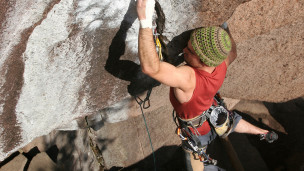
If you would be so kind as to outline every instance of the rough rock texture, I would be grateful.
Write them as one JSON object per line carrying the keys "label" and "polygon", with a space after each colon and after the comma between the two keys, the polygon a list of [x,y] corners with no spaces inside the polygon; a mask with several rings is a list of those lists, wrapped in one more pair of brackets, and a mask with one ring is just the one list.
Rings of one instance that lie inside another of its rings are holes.
{"label": "rough rock texture", "polygon": [[56,168],[56,165],[48,156],[45,152],[43,153],[37,154],[32,160],[28,168],[28,170],[40,170],[49,171],[53,171],[59,168]]}
{"label": "rough rock texture", "polygon": [[18,156],[14,158],[11,162],[7,164],[2,167],[1,166],[1,171],[6,171],[19,170],[23,170],[23,169],[25,166],[27,162],[27,158],[26,157],[22,155],[18,155]]}
{"label": "rough rock texture", "polygon": [[[253,124],[269,129],[275,129],[279,134],[279,140],[270,144],[258,140],[257,136],[233,133],[229,138],[243,166],[245,171],[288,170],[303,170],[304,162],[303,153],[303,140],[304,135],[303,131],[304,111],[304,98],[300,98],[283,103],[263,103],[255,101],[227,99],[226,97],[226,102],[240,101],[233,108],[237,110],[245,119]],[[20,166],[20,161],[16,160],[20,155],[27,156],[33,151],[35,145],[37,145],[42,154],[45,149],[48,156],[41,158],[39,153],[30,155],[35,155],[32,159],[27,161],[29,167],[35,162],[40,161],[36,168],[47,165],[53,165],[53,161],[57,160],[55,170],[100,170],[99,166],[89,145],[88,136],[88,132],[82,128],[76,131],[54,131],[50,134],[39,138],[22,150],[33,148],[31,150],[17,156],[10,155],[10,160],[0,164],[1,169],[14,170],[18,167],[20,168],[16,170],[23,170],[24,164]],[[153,161],[152,154],[133,164],[127,167],[123,165],[133,161],[137,161],[143,153],[151,151],[148,140],[147,135],[144,130],[144,122],[141,116],[130,119],[131,123],[124,121],[113,124],[103,123],[99,128],[95,127],[93,139],[97,142],[100,150],[107,158],[106,164],[116,165],[109,170],[153,170]],[[170,115],[166,115],[157,111],[147,113],[146,116],[149,128],[159,127],[162,131],[160,136],[151,135],[156,157],[157,170],[184,170],[183,155],[181,148],[171,143],[179,141],[173,132],[173,125],[163,125],[166,120],[170,119]],[[208,153],[214,158],[218,160],[218,165],[227,170],[235,170],[229,161],[227,154],[222,152],[226,150],[217,139],[208,148]],[[120,133],[116,136],[110,132],[106,132],[107,128]],[[161,120],[158,124],[150,118],[155,116]],[[130,126],[134,126],[135,132],[125,129]],[[161,142],[165,142],[165,145],[160,148]],[[163,109],[163,107],[159,110],[164,111],[170,109]],[[137,147],[140,143],[142,148]],[[133,137],[138,135],[138,139]],[[136,122],[135,126],[131,124]]]}
{"label": "rough rock texture", "polygon": [[231,110],[235,110],[248,114],[269,127],[275,130],[286,134],[286,132],[283,126],[277,121],[276,121],[274,117],[272,117],[267,108],[263,103],[264,102],[254,101],[242,100],[234,106]]}
{"label": "rough rock texture", "polygon": [[263,101],[280,102],[290,100],[304,95],[303,85],[304,77],[303,73],[304,67],[304,55],[303,51],[304,37],[303,25],[304,21],[304,1],[286,1],[282,0],[274,1],[266,1],[254,0],[239,6],[232,17],[228,21],[233,35],[237,43],[238,59],[231,66],[227,75],[224,85],[221,90],[224,96],[240,99],[246,99]]}
{"label": "rough rock texture", "polygon": [[[172,0],[168,1],[159,1],[160,4],[165,17],[165,20],[163,34],[170,42],[176,35],[180,35],[185,31],[200,27],[206,26],[219,25],[228,20],[233,13],[237,6],[241,4],[251,0],[239,0],[235,1],[231,0],[221,0],[209,1],[211,0],[203,1],[179,0]],[[194,16],[193,13],[195,10],[196,14]]]}
{"label": "rough rock texture", "polygon": [[[24,146],[35,138],[49,133],[56,128],[74,130],[85,125],[75,120],[89,115],[100,123],[109,122],[103,128],[105,138],[116,138],[114,142],[109,144],[107,150],[102,151],[106,158],[107,167],[118,165],[125,166],[136,162],[149,155],[149,145],[144,145],[140,154],[129,154],[130,160],[125,162],[117,160],[117,156],[124,154],[132,144],[122,146],[122,142],[134,135],[138,131],[122,123],[137,120],[129,117],[140,115],[140,110],[136,103],[130,95],[140,94],[146,90],[160,84],[141,73],[137,56],[137,44],[138,22],[136,18],[135,1],[111,0],[96,1],[92,0],[72,1],[74,0],[20,1],[9,0],[0,2],[0,135],[0,160],[4,159],[7,155]],[[189,36],[189,30],[206,25],[218,25],[227,20],[238,46],[238,59],[232,64],[221,91],[225,96],[234,98],[276,102],[290,100],[304,95],[303,84],[303,60],[303,1],[299,0],[289,1],[285,0],[273,1],[244,0],[234,1],[230,0],[204,1],[196,1],[186,0],[170,1],[160,0],[157,12],[159,16],[159,30],[163,43],[168,43],[165,52],[166,60],[178,65],[181,61],[176,55],[180,53]],[[172,124],[171,119],[163,120],[152,112],[169,115],[168,88],[159,87],[152,91],[150,113],[148,122],[159,122],[168,125]],[[177,139],[170,138],[170,142],[158,140],[157,149],[167,143],[178,144]],[[114,136],[121,130],[115,127],[123,127],[128,134],[124,137]],[[152,123],[151,134],[159,139],[159,131]]]}

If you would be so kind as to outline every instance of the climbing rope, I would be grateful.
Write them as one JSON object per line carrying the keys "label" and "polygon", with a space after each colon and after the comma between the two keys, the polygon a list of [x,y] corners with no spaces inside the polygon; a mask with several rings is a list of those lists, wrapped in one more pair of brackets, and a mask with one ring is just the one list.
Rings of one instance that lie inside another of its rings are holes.
{"label": "climbing rope", "polygon": [[[139,97],[138,96],[134,96],[135,99],[138,104],[139,104],[144,121],[145,125],[149,140],[152,151],[153,157],[154,167],[155,171],[156,171],[156,160],[154,150],[152,143],[152,142],[149,130],[147,124],[143,109],[146,109],[150,107],[150,98],[149,100],[152,90],[152,88],[150,88],[147,92],[145,99],[143,100]],[[152,28],[154,41],[156,48],[157,53],[158,51],[158,56],[160,61],[163,61],[162,49],[160,40],[159,39],[159,33],[157,33],[157,25],[155,21],[154,19]]]}
{"label": "climbing rope", "polygon": [[141,110],[145,125],[148,135],[150,143],[151,148],[152,150],[154,166],[155,171],[156,171],[156,160],[154,152],[154,148],[153,147],[151,138],[147,124],[143,109],[146,109],[150,107],[150,96],[152,89],[151,87],[147,92],[147,94],[144,100],[143,100],[139,97],[138,96],[134,96],[134,97],[136,101],[139,105]]}

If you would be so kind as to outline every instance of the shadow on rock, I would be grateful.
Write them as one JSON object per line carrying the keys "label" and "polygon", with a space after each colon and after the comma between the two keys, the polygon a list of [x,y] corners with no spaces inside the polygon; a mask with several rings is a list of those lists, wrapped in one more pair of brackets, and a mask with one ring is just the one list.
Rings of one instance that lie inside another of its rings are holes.
{"label": "shadow on rock", "polygon": [[[304,170],[304,131],[303,133],[304,125],[304,102],[303,98],[299,98],[287,102],[281,103],[271,103],[265,102],[264,104],[268,109],[273,118],[274,118],[283,126],[287,133],[287,134],[282,133],[278,132],[279,139],[273,143],[269,144],[264,141],[260,141],[253,135],[249,135],[247,136],[251,143],[256,147],[270,170]],[[258,122],[252,118],[248,115],[242,115],[244,119],[254,124],[263,128],[270,129],[260,122]]]}
{"label": "shadow on rock", "polygon": [[140,66],[134,62],[129,60],[123,60],[119,59],[125,54],[127,32],[131,27],[134,22],[137,18],[136,9],[136,4],[134,0],[132,0],[122,22],[121,23],[120,28],[113,39],[109,48],[108,58],[106,62],[105,69],[114,76],[123,80],[130,81],[130,85],[128,87],[128,91],[132,96],[141,94],[145,91],[161,84],[159,82],[144,74],[141,70]]}
{"label": "shadow on rock", "polygon": [[[167,171],[171,170],[178,171],[186,171],[185,168],[186,167],[185,162],[184,152],[181,147],[177,146],[165,146],[163,147],[162,147],[156,151],[155,152],[156,166],[156,170],[161,171]],[[117,170],[126,171],[139,171],[143,170],[148,171],[155,171],[153,155],[151,154],[142,160],[126,168],[117,167],[113,167],[107,171],[119,171]]]}
{"label": "shadow on rock", "polygon": [[102,157],[102,152],[107,149],[107,145],[113,142],[113,140],[106,139],[96,138],[92,135],[86,130],[80,130],[76,131],[58,131],[55,136],[49,144],[53,146],[47,150],[49,156],[56,164],[58,170],[93,170],[98,167],[97,163],[101,162],[98,157]]}
{"label": "shadow on rock", "polygon": [[[182,148],[181,146],[165,146],[155,151],[156,166],[156,170],[159,171],[187,171],[186,158],[185,152]],[[144,170],[145,171],[155,171],[153,153],[142,160],[137,163],[125,168],[119,167],[113,167],[107,171],[140,171]],[[220,143],[218,137],[216,140],[212,142],[208,148],[208,149],[207,153],[211,155],[209,156],[215,156],[217,160],[218,159],[219,163],[217,166],[221,168],[231,167],[228,162],[228,166],[227,164],[227,155],[223,154],[223,149]],[[218,169],[217,167],[212,165],[207,165],[209,166],[205,166],[205,171],[212,171],[216,168]],[[229,169],[226,171],[230,171]]]}
{"label": "shadow on rock", "polygon": [[[287,133],[287,135],[283,136],[279,142],[282,144],[277,144],[277,153],[274,155],[278,155],[282,156],[281,163],[271,160],[271,168],[275,169],[288,170],[304,170],[304,131],[303,133],[304,127],[304,98],[296,98],[298,99],[291,100],[287,102],[281,103],[265,103],[265,105],[268,109],[271,115],[283,126]],[[283,155],[279,155],[282,153]]]}
{"label": "shadow on rock", "polygon": [[188,40],[190,39],[190,35],[192,31],[193,30],[188,30],[190,31],[186,31],[179,35],[175,37],[168,43],[166,47],[167,59],[168,62],[176,66],[180,64],[185,61],[184,60],[183,55],[179,55],[182,53],[183,53],[183,49],[187,46]]}

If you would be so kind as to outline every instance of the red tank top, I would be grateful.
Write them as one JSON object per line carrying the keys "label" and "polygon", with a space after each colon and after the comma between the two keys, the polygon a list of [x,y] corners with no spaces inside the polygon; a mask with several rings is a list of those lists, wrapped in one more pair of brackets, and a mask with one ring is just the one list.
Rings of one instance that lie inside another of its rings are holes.
{"label": "red tank top", "polygon": [[[220,88],[224,81],[227,69],[226,63],[224,62],[217,66],[211,74],[205,71],[193,68],[195,72],[196,78],[196,86],[193,93],[192,97],[189,101],[184,103],[180,103],[176,98],[174,94],[174,91],[172,87],[170,89],[170,100],[173,107],[179,117],[183,119],[190,119],[202,114],[205,110],[209,109],[213,102],[213,98],[217,92]],[[204,122],[202,126],[198,130],[201,135],[205,135],[210,131],[210,127],[208,122]]]}

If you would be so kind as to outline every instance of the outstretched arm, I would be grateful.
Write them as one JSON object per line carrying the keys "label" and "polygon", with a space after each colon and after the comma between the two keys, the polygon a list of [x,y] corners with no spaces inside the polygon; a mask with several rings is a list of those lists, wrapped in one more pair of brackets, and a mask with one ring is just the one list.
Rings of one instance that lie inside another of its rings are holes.
{"label": "outstretched arm", "polygon": [[156,74],[159,70],[160,65],[160,61],[157,54],[156,49],[153,38],[152,33],[152,29],[148,28],[142,28],[139,30],[138,47],[139,57],[142,69],[143,72],[149,75],[151,75]]}
{"label": "outstretched arm", "polygon": [[[152,26],[152,16],[154,9],[154,5],[150,5],[156,1],[152,0],[137,0],[137,9],[138,17],[140,21],[141,25],[139,32],[138,44],[139,44],[138,50],[142,71],[146,74],[162,83],[172,87],[176,87],[184,91],[189,91],[187,90],[192,86],[188,83],[193,79],[194,72],[191,68],[187,67],[176,67],[168,63],[160,61],[156,51],[156,49],[153,38],[152,29],[149,27]],[[146,8],[153,8],[153,10],[148,9]],[[146,14],[150,12],[151,14]]]}
{"label": "outstretched arm", "polygon": [[225,61],[227,66],[228,66],[236,59],[237,55],[236,43],[235,42],[232,36],[228,27],[228,25],[225,29],[224,27],[225,30],[229,35],[231,41],[232,47],[232,48],[226,60]]}

